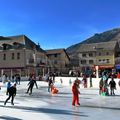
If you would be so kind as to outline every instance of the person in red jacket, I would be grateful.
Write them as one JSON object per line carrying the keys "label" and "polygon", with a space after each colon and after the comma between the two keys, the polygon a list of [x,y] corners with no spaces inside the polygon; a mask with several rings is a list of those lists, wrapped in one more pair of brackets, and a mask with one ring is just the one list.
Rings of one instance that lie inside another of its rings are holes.
{"label": "person in red jacket", "polygon": [[78,107],[80,105],[79,101],[79,97],[80,91],[78,90],[79,88],[79,86],[77,82],[74,82],[73,86],[72,87],[73,98],[72,103],[73,106],[77,105]]}
{"label": "person in red jacket", "polygon": [[120,79],[120,70],[117,74],[117,78]]}

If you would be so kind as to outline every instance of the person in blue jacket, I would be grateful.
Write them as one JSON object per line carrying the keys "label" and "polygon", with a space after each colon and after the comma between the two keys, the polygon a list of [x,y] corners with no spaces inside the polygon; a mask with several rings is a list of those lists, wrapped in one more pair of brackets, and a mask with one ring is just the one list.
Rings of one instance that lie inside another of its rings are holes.
{"label": "person in blue jacket", "polygon": [[14,104],[14,98],[16,95],[16,89],[17,91],[16,86],[16,82],[14,85],[10,87],[8,92],[9,94],[8,98],[5,100],[4,104],[5,106],[7,102],[12,96],[11,103],[13,106]]}
{"label": "person in blue jacket", "polygon": [[9,90],[9,89],[12,85],[10,81],[8,81],[7,86],[6,96],[7,94],[8,96]]}

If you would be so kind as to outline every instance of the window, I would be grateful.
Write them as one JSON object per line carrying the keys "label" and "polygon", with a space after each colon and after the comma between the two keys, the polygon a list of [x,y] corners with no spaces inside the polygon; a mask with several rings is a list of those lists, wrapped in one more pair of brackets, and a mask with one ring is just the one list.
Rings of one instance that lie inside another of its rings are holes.
{"label": "window", "polygon": [[6,60],[6,54],[3,54],[3,60]]}
{"label": "window", "polygon": [[57,57],[57,54],[55,54],[54,57]]}
{"label": "window", "polygon": [[99,62],[101,62],[101,59],[99,59]]}
{"label": "window", "polygon": [[17,59],[20,59],[20,53],[17,53]]}
{"label": "window", "polygon": [[89,53],[89,57],[93,57],[93,54],[91,53]]}
{"label": "window", "polygon": [[93,60],[89,60],[89,64],[93,64],[94,63]]}
{"label": "window", "polygon": [[107,52],[106,55],[109,55],[109,52]]}
{"label": "window", "polygon": [[107,63],[110,63],[110,60],[108,59],[106,59]]}
{"label": "window", "polygon": [[103,59],[101,60],[100,58],[99,63],[110,63],[110,60],[108,59]]}
{"label": "window", "polygon": [[14,59],[14,53],[12,53],[12,59]]}
{"label": "window", "polygon": [[103,63],[104,62],[107,60],[103,59]]}
{"label": "window", "polygon": [[86,64],[86,60],[81,60],[81,64]]}
{"label": "window", "polygon": [[83,55],[82,53],[82,57],[86,57],[86,56],[85,52]]}

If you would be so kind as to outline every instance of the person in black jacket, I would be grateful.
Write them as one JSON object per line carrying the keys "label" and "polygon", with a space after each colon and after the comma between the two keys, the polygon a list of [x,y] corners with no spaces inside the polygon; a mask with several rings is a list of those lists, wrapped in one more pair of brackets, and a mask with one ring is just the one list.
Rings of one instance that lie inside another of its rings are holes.
{"label": "person in black jacket", "polygon": [[113,77],[112,77],[110,82],[109,83],[111,94],[111,95],[115,95],[114,90],[115,88],[116,90],[116,82],[115,82]]}
{"label": "person in black jacket", "polygon": [[51,92],[51,87],[52,89],[53,83],[52,78],[49,78],[48,81],[48,92]]}
{"label": "person in black jacket", "polygon": [[38,88],[35,77],[33,74],[29,79],[30,80],[28,84],[29,86],[26,93],[28,93],[29,91],[30,89],[30,91],[29,95],[33,94],[32,93],[32,90],[35,83],[37,90]]}
{"label": "person in black jacket", "polygon": [[14,102],[14,98],[16,94],[16,82],[11,88],[10,86],[8,93],[9,93],[9,97],[5,100],[4,104],[5,106],[7,102],[12,96],[11,103],[13,105],[14,105],[13,100]]}

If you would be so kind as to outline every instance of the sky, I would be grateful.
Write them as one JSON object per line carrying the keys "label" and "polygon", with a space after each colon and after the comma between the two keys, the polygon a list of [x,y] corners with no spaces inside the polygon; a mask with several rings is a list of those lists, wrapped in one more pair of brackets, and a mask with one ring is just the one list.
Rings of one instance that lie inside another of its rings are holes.
{"label": "sky", "polygon": [[92,36],[96,33],[100,33],[105,31],[108,30],[120,27],[120,0],[0,0],[0,36],[6,36],[25,35],[37,44],[39,43],[42,49],[52,49],[65,48],[65,49],[86,39]]}

